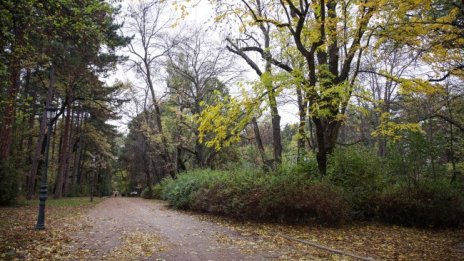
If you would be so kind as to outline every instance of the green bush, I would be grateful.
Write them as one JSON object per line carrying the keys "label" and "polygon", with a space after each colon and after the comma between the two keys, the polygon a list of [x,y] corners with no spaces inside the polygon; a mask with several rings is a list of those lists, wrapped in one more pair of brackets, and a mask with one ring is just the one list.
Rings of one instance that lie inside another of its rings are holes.
{"label": "green bush", "polygon": [[169,201],[171,205],[177,208],[191,209],[243,219],[295,222],[313,222],[337,225],[344,222],[347,216],[348,208],[341,192],[331,185],[313,180],[303,173],[290,173],[286,172],[276,173],[256,173],[251,170],[243,169],[229,172],[217,171],[197,171],[180,175],[178,179],[169,182],[163,189],[163,197]]}
{"label": "green bush", "polygon": [[458,227],[464,225],[464,197],[461,190],[449,184],[449,181],[437,182],[430,182],[430,181],[418,185],[414,188],[409,188],[406,186],[399,186],[382,194],[377,200],[378,208],[377,217],[380,221],[388,223],[408,226],[423,227]]}
{"label": "green bush", "polygon": [[150,187],[145,187],[142,191],[141,193],[141,197],[145,199],[152,199],[153,197],[153,190],[151,189],[148,188]]}
{"label": "green bush", "polygon": [[328,178],[330,183],[343,188],[346,197],[350,204],[352,218],[360,220],[367,220],[375,217],[376,205],[376,200],[380,194],[388,186],[387,169],[381,158],[377,156],[375,150],[364,147],[355,147],[340,148],[336,149],[329,158],[328,173]]}
{"label": "green bush", "polygon": [[177,179],[167,181],[162,190],[163,199],[167,200],[171,205],[177,208],[184,209],[189,209],[192,201],[191,196],[192,193],[207,185],[214,177],[221,174],[221,172],[214,172],[209,170],[205,170],[201,171],[197,170],[179,175]]}
{"label": "green bush", "polygon": [[141,193],[141,197],[145,199],[162,199],[162,191],[164,187],[164,185],[168,183],[169,182],[167,178],[166,180],[162,180],[162,182],[154,185],[151,188],[151,190],[148,189],[148,187],[144,188]]}
{"label": "green bush", "polygon": [[425,227],[459,227],[464,225],[464,194],[459,184],[451,184],[447,176],[435,177],[424,174],[417,179],[404,179],[408,176],[399,172],[393,174],[388,159],[378,157],[372,149],[362,147],[338,148],[330,157],[327,176],[320,177],[316,162],[311,156],[301,165],[283,164],[275,173],[267,173],[257,168],[246,167],[231,169],[227,171],[197,170],[179,175],[178,179],[165,181],[157,189],[162,191],[162,197],[175,207],[200,211],[242,219],[251,219],[263,221],[293,222],[304,223],[313,222],[337,225],[350,220],[377,221],[401,225]]}
{"label": "green bush", "polygon": [[155,199],[162,199],[162,191],[163,187],[161,182],[160,184],[157,184],[152,187],[152,198]]}

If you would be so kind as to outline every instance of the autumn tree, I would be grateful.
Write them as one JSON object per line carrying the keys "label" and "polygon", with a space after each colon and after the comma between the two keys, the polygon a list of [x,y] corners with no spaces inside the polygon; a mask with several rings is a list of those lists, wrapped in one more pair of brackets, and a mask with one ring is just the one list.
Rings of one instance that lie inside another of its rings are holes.
{"label": "autumn tree", "polygon": [[200,142],[196,118],[202,113],[205,106],[220,102],[224,96],[228,95],[227,85],[231,83],[238,75],[239,70],[235,66],[234,60],[227,56],[224,49],[214,42],[207,43],[207,34],[199,27],[197,28],[189,28],[190,33],[172,49],[168,53],[169,59],[167,63],[168,78],[167,81],[171,102],[177,106],[180,114],[177,123],[184,127],[186,132],[194,134],[192,147],[182,142],[181,149],[193,155],[195,159],[195,165],[199,167],[205,167],[209,166],[212,159],[218,152],[213,149],[207,148],[204,144]]}
{"label": "autumn tree", "polygon": [[172,18],[164,12],[169,8],[166,2],[162,1],[139,1],[129,6],[127,24],[127,34],[132,37],[132,42],[129,46],[129,52],[131,55],[129,61],[138,74],[142,77],[151,96],[151,102],[154,108],[156,127],[160,136],[162,147],[162,152],[161,156],[163,157],[166,170],[172,177],[175,177],[175,170],[172,161],[172,156],[169,150],[168,138],[162,120],[162,112],[160,103],[160,99],[162,95],[158,93],[155,86],[156,72],[159,68],[160,61],[177,42],[170,39],[168,32],[172,22]]}

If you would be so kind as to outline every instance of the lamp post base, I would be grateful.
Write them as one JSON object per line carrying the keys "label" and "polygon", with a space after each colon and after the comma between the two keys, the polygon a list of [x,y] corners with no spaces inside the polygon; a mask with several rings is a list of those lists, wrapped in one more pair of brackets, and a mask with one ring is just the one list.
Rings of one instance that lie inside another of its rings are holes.
{"label": "lamp post base", "polygon": [[36,226],[36,230],[44,230],[45,228],[45,203],[47,199],[47,185],[43,183],[40,188],[40,194],[39,198],[40,202],[39,203],[39,210],[37,222]]}
{"label": "lamp post base", "polygon": [[45,226],[41,225],[43,226],[40,226],[36,225],[35,230],[45,230]]}

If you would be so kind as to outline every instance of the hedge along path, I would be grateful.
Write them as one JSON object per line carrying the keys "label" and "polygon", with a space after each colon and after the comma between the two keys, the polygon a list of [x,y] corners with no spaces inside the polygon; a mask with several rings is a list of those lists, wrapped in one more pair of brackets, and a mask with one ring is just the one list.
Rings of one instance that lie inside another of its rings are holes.
{"label": "hedge along path", "polygon": [[306,240],[303,240],[291,237],[281,234],[275,234],[275,236],[279,236],[288,240],[299,242],[308,245],[315,247],[319,249],[325,250],[339,255],[343,255],[351,257],[357,259],[367,261],[375,261],[375,259],[371,257],[365,257],[357,255],[352,253],[346,252],[336,249],[325,246],[320,245]]}

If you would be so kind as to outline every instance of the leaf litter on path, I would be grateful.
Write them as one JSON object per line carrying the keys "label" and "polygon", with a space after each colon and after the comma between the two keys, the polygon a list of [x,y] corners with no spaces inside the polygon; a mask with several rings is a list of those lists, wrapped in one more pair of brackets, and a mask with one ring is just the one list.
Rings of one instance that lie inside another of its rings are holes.
{"label": "leaf litter on path", "polygon": [[[464,230],[439,230],[408,228],[371,223],[361,223],[334,228],[305,225],[290,225],[249,222],[240,222],[230,219],[182,211],[165,210],[157,205],[163,204],[155,201],[140,201],[147,206],[157,206],[150,209],[149,216],[158,216],[162,210],[167,219],[173,219],[177,216],[185,216],[177,221],[184,220],[190,222],[197,220],[206,225],[186,234],[185,240],[192,240],[206,228],[220,227],[226,229],[213,232],[209,237],[217,244],[211,244],[209,248],[189,249],[199,256],[202,252],[215,251],[219,248],[230,248],[239,250],[247,260],[256,257],[267,260],[352,260],[352,258],[338,255],[301,243],[286,239],[279,235],[312,242],[335,249],[381,260],[464,260]],[[0,260],[24,259],[29,260],[161,260],[158,255],[165,257],[165,253],[185,246],[168,241],[145,223],[143,219],[139,219],[137,224],[131,224],[131,228],[124,227],[108,216],[101,220],[88,218],[85,214],[91,209],[92,205],[74,206],[47,207],[46,231],[38,231],[34,230],[37,214],[37,206],[28,206],[0,209]],[[107,244],[108,236],[115,237],[115,244]],[[234,260],[234,258],[225,256],[225,260]],[[76,237],[80,233],[84,238]],[[174,222],[175,226],[182,225]],[[98,224],[105,223],[104,227]]]}

